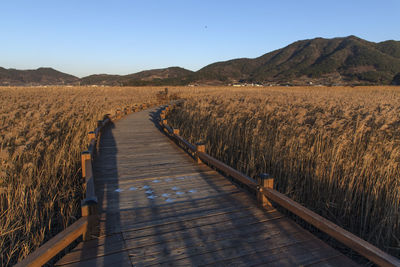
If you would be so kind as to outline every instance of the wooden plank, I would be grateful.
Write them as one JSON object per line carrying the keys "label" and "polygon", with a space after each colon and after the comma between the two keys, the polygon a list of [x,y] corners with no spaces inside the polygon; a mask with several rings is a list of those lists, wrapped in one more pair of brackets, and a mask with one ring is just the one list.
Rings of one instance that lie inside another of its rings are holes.
{"label": "wooden plank", "polygon": [[[266,219],[259,222],[246,222],[244,219],[241,224],[236,225],[238,226],[229,225],[225,228],[222,224],[212,224],[199,227],[185,229],[177,232],[163,233],[158,234],[156,228],[154,228],[155,232],[151,235],[136,238],[128,239],[126,241],[127,246],[134,248],[152,247],[150,250],[154,249],[163,251],[165,247],[172,248],[187,248],[190,246],[197,246],[206,243],[212,243],[220,240],[241,238],[244,243],[249,239],[261,236],[263,234],[269,234],[273,233],[278,235],[282,234],[281,224],[285,219],[281,217],[275,217],[277,218]],[[288,227],[286,229],[291,235],[294,233],[299,232],[299,229]]]}
{"label": "wooden plank", "polygon": [[57,265],[63,265],[81,261],[87,260],[106,255],[117,253],[124,250],[125,247],[123,239],[122,234],[118,233],[107,237],[108,238],[101,238],[93,239],[89,241],[79,243],[73,250],[57,262]]}
{"label": "wooden plank", "polygon": [[[154,190],[161,191],[170,187],[176,186],[184,188],[193,187],[197,188],[216,187],[226,187],[237,188],[229,180],[219,175],[193,175],[189,176],[185,175],[186,176],[176,176],[173,178],[154,178],[143,180],[133,180],[129,179],[121,181],[117,180],[112,180],[108,179],[107,186],[98,188],[97,192],[115,191],[117,189],[122,189],[123,191],[119,193],[128,193],[128,192],[133,194],[143,190],[143,186],[150,187]],[[128,189],[134,186],[134,191]],[[95,181],[99,181],[97,177]]]}
{"label": "wooden plank", "polygon": [[[147,111],[134,114],[121,120],[111,128],[105,129],[100,140],[99,153],[93,165],[96,185],[96,191],[100,207],[100,237],[80,244],[58,264],[85,265],[114,265],[133,264],[142,266],[154,264],[171,265],[199,265],[203,264],[222,265],[232,265],[231,262],[243,263],[246,258],[248,264],[263,264],[266,259],[273,264],[293,255],[294,261],[306,264],[313,264],[342,256],[328,246],[320,245],[320,241],[274,209],[268,212],[257,208],[254,197],[249,196],[227,179],[204,164],[198,165],[155,127]],[[172,194],[175,190],[171,191],[173,186],[177,186],[184,194],[176,198],[177,202],[165,203],[162,194]],[[149,186],[158,198],[153,200],[148,199],[143,186]],[[255,190],[254,181],[245,176],[244,182]],[[189,173],[194,176],[182,180],[177,178]],[[195,194],[187,194],[192,187],[198,189]],[[176,179],[164,181],[171,177]],[[134,186],[136,190],[128,190]],[[154,179],[159,181],[153,184]]]}
{"label": "wooden plank", "polygon": [[71,250],[72,252],[77,251],[84,251],[88,248],[90,248],[100,246],[107,246],[107,244],[119,243],[123,243],[123,237],[121,233],[117,233],[115,234],[109,235],[105,237],[100,237],[83,242],[81,242],[75,247]]}
{"label": "wooden plank", "polygon": [[128,209],[134,206],[138,208],[145,207],[152,207],[158,206],[163,204],[170,205],[175,202],[181,202],[193,200],[204,197],[215,197],[219,195],[224,195],[228,193],[240,192],[236,189],[230,188],[221,189],[210,189],[206,191],[205,190],[195,193],[185,192],[185,195],[172,195],[175,191],[171,190],[171,196],[167,197],[163,197],[161,194],[154,195],[150,198],[147,197],[148,195],[144,193],[142,194],[143,198],[134,199],[124,198],[115,199],[111,199],[107,201],[101,201],[102,209],[103,212],[112,212],[116,210]]}
{"label": "wooden plank", "polygon": [[[203,177],[201,176],[209,177],[207,176],[213,177],[220,174],[212,170],[207,170],[209,171],[184,172],[172,173],[174,174],[166,175],[167,174],[156,176],[134,176],[122,177],[118,177],[118,178],[114,180],[121,185],[138,183],[155,180],[157,179],[160,180],[173,179],[184,176],[197,177]],[[97,177],[96,175],[96,181],[98,181],[102,179],[109,181],[109,177]]]}
{"label": "wooden plank", "polygon": [[112,180],[112,179],[124,181],[122,180],[133,180],[136,178],[150,177],[163,176],[177,175],[182,174],[189,172],[195,172],[199,170],[197,169],[192,167],[186,168],[188,167],[179,167],[181,168],[172,169],[166,170],[168,169],[161,170],[163,169],[157,170],[143,170],[139,172],[122,173],[115,169],[108,171],[103,170],[100,174],[100,172],[96,172],[96,180],[99,176],[99,180],[104,179],[106,180],[103,182],[108,182],[108,180]]}
{"label": "wooden plank", "polygon": [[268,198],[290,211],[322,231],[359,253],[363,256],[375,263],[382,266],[400,266],[400,260],[386,253],[367,242],[326,219],[306,208],[282,194],[272,189],[263,187],[262,192]]}
{"label": "wooden plank", "polygon": [[75,267],[89,266],[104,267],[112,266],[125,267],[131,267],[132,265],[130,261],[129,257],[127,253],[123,251],[118,253],[110,254],[107,255],[86,260],[81,260],[78,258],[75,262],[62,265],[60,264],[56,264],[56,266]]}
{"label": "wooden plank", "polygon": [[[164,223],[173,222],[177,220],[190,219],[194,219],[202,217],[209,215],[214,215],[220,213],[225,213],[234,211],[239,209],[235,207],[230,206],[222,208],[214,209],[209,209],[207,208],[195,210],[194,211],[176,215],[171,213],[169,216],[161,216],[158,218],[153,219],[151,218],[142,219],[140,222],[136,220],[141,217],[132,218],[132,220],[125,220],[125,223],[121,224],[122,223],[115,222],[107,224],[100,221],[100,232],[111,233],[118,231],[132,230],[136,228],[140,228],[145,226],[152,225],[162,224]],[[120,220],[116,217],[111,216],[106,218],[106,220]],[[111,229],[105,228],[108,225],[112,225]]]}
{"label": "wooden plank", "polygon": [[283,242],[287,238],[293,240],[297,234],[306,235],[303,231],[289,224],[283,224],[289,220],[280,218],[273,222],[281,222],[286,232],[285,234],[279,225],[270,224],[266,222],[262,222],[246,225],[245,224],[240,227],[234,227],[227,229],[207,229],[202,233],[203,228],[198,229],[198,232],[194,231],[188,232],[184,231],[173,234],[158,235],[156,234],[152,237],[126,240],[127,246],[130,250],[130,254],[137,257],[140,255],[146,256],[151,255],[160,254],[159,258],[162,258],[162,254],[167,251],[166,255],[174,254],[171,251],[189,251],[189,247],[196,249],[190,253],[197,252],[200,247],[206,248],[207,253],[225,248],[224,244],[229,247],[234,246],[242,246],[245,244],[262,240],[268,245],[271,245],[267,242],[274,237],[278,238],[270,242]]}
{"label": "wooden plank", "polygon": [[[204,266],[203,263],[215,266],[293,266],[306,266],[310,263],[318,261],[322,259],[343,257],[343,255],[328,246],[318,239],[307,239],[304,241],[289,243],[274,247],[275,246],[258,246],[252,251],[245,252],[239,251],[235,254],[232,253],[219,258],[218,260],[214,260],[209,256],[204,260],[202,260],[202,264],[198,264],[198,266]],[[345,266],[359,266],[348,259]],[[180,266],[181,264],[174,261],[174,265]]]}
{"label": "wooden plank", "polygon": [[275,211],[267,216],[261,216],[265,214],[258,214],[248,210],[239,210],[226,213],[213,214],[193,219],[186,219],[153,225],[147,225],[141,228],[129,229],[122,233],[125,240],[155,235],[154,234],[155,226],[158,235],[173,233],[180,231],[187,231],[201,227],[202,232],[208,227],[212,227],[214,228],[219,227],[227,229],[244,225],[254,224],[284,218],[283,215]]}
{"label": "wooden plank", "polygon": [[212,238],[205,238],[202,240],[189,239],[186,243],[176,242],[166,245],[153,246],[147,249],[141,248],[128,250],[133,264],[141,263],[145,266],[159,265],[188,266],[199,266],[205,264],[213,264],[219,260],[227,260],[235,257],[242,257],[249,254],[254,254],[263,250],[268,250],[270,251],[274,249],[281,250],[286,247],[299,245],[300,242],[304,247],[304,242],[312,240],[312,243],[315,243],[315,239],[303,232],[290,232],[290,235],[285,235],[280,231],[275,229],[268,231],[263,230],[257,231],[250,231],[242,234],[228,235]]}
{"label": "wooden plank", "polygon": [[62,250],[82,235],[86,228],[88,224],[87,217],[83,217],[48,241],[43,245],[27,256],[24,260],[20,262],[16,265],[17,267],[30,266],[41,266],[45,264]]}
{"label": "wooden plank", "polygon": [[[189,246],[190,244],[194,245],[206,238],[209,240],[218,240],[218,233],[207,232],[207,237],[199,237],[189,238],[187,235],[184,239],[180,233],[175,239],[163,240],[163,238],[169,237],[167,235],[174,236],[170,234],[160,235],[154,235],[152,239],[146,236],[129,240],[125,240],[125,242],[114,243],[113,245],[88,248],[83,251],[75,251],[71,252],[68,258],[68,261],[73,261],[78,258],[81,260],[85,260],[93,258],[100,257],[129,250],[131,251],[141,251],[146,250],[148,254],[151,251],[163,251],[165,244],[170,243],[171,246],[178,248],[181,246]],[[224,235],[219,234],[219,238],[225,239],[226,236],[231,236],[234,230],[235,235],[244,235],[237,228],[233,227],[229,233],[227,229],[224,230]],[[262,230],[254,228],[250,230],[253,232],[263,232],[269,236],[279,233],[278,229],[273,229],[271,227],[262,229],[268,229],[269,231]],[[189,232],[184,232],[188,235]],[[259,237],[262,235],[255,235]]]}
{"label": "wooden plank", "polygon": [[105,212],[100,215],[100,218],[104,218],[104,216],[114,216],[115,212],[122,218],[135,216],[137,220],[148,216],[152,216],[162,210],[162,217],[176,216],[183,213],[191,212],[196,210],[200,213],[200,209],[207,208],[215,210],[216,209],[222,209],[233,206],[237,208],[255,208],[254,201],[252,198],[240,191],[225,193],[212,196],[211,195],[201,198],[194,199],[170,203],[171,204],[162,204],[150,207],[134,207],[127,209]]}
{"label": "wooden plank", "polygon": [[145,170],[138,172],[122,173],[117,171],[119,170],[114,167],[107,169],[103,169],[101,172],[97,171],[95,173],[96,178],[99,177],[99,179],[109,179],[124,180],[126,179],[133,180],[137,178],[149,177],[166,176],[177,175],[189,172],[192,172],[201,171],[196,168],[192,167],[183,167],[171,169],[167,170],[168,169],[161,170],[163,169],[155,170]]}
{"label": "wooden plank", "polygon": [[[105,188],[97,189],[97,194],[100,196],[107,196],[108,200],[123,201],[124,198],[131,200],[146,200],[146,197],[150,195],[157,195],[158,198],[166,198],[166,196],[161,194],[168,193],[172,199],[181,196],[188,196],[192,199],[202,198],[203,196],[212,195],[216,195],[217,193],[234,192],[238,192],[242,190],[227,182],[223,183],[213,183],[212,187],[206,183],[197,183],[199,184],[187,183],[170,182],[161,186],[153,184],[131,184],[120,186],[113,184],[110,185]],[[185,194],[178,193],[176,196],[176,193],[180,191]]]}
{"label": "wooden plank", "polygon": [[[147,227],[129,232],[123,232],[124,237],[123,240],[117,240],[112,243],[107,245],[107,242],[102,241],[103,245],[98,245],[95,243],[91,244],[89,248],[88,245],[84,245],[84,249],[77,249],[71,252],[68,256],[64,257],[63,262],[72,261],[76,258],[83,260],[114,253],[124,250],[132,249],[136,247],[143,247],[143,244],[147,244],[151,246],[152,240],[157,240],[169,238],[175,234],[182,236],[182,232],[183,230],[187,236],[190,233],[195,233],[200,230],[202,232],[212,233],[214,228],[218,226],[225,229],[224,230],[237,228],[239,226],[245,226],[250,224],[252,225],[256,225],[256,223],[261,223],[256,220],[251,220],[245,217],[239,221],[236,227],[230,226],[224,226],[223,222],[209,223],[205,223],[202,225],[193,225],[193,227],[179,228],[181,222],[176,222],[174,225],[176,226],[175,231],[171,231],[171,224],[167,225],[164,225],[164,232],[161,231],[159,226]],[[277,213],[273,216],[270,216],[269,220],[276,220],[282,217],[282,215]]]}
{"label": "wooden plank", "polygon": [[325,258],[319,259],[313,262],[311,262],[305,265],[303,265],[304,267],[309,266],[313,266],[317,267],[317,266],[321,267],[326,266],[324,267],[331,266],[356,266],[350,259],[343,255],[337,255],[339,256]]}

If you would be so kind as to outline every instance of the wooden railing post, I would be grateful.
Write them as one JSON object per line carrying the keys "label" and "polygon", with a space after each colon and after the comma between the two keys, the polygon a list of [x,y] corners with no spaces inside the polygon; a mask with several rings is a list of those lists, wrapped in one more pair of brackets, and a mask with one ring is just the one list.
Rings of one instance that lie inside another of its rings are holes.
{"label": "wooden railing post", "polygon": [[197,154],[197,152],[204,152],[205,154],[205,143],[203,142],[198,142],[200,143],[196,143],[196,153],[195,158],[198,164],[201,164],[202,162],[202,161]]}
{"label": "wooden railing post", "polygon": [[269,176],[269,174],[265,173],[263,173],[259,175],[257,191],[257,197],[258,203],[261,207],[272,206],[271,202],[268,200],[266,196],[262,193],[262,189],[263,187],[273,189],[274,179]]}
{"label": "wooden railing post", "polygon": [[96,135],[94,131],[90,131],[88,134],[88,136],[89,142],[90,142],[97,137],[96,136]]}
{"label": "wooden railing post", "polygon": [[86,241],[92,239],[97,234],[98,216],[97,201],[93,200],[83,200],[81,204],[81,209],[82,217],[87,217],[88,219],[88,223],[83,233],[83,240]]}
{"label": "wooden railing post", "polygon": [[122,117],[122,113],[120,109],[117,109],[116,112],[116,119],[121,119]]}
{"label": "wooden railing post", "polygon": [[82,178],[85,179],[86,175],[86,160],[91,160],[91,156],[89,152],[90,151],[85,151],[81,153],[81,162],[82,174]]}

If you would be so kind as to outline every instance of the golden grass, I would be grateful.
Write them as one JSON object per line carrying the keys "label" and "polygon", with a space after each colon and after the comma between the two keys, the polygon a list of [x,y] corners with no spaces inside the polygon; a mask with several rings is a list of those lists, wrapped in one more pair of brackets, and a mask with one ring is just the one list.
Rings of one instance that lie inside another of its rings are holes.
{"label": "golden grass", "polygon": [[206,141],[206,149],[208,153],[252,177],[265,172],[270,173],[275,179],[276,189],[359,236],[396,256],[400,256],[400,218],[399,214],[400,184],[400,87],[360,87],[356,88],[344,87],[272,87],[270,88],[197,88],[189,93],[188,100],[169,114],[168,121],[171,125],[181,130],[181,134],[192,142]]}
{"label": "golden grass", "polygon": [[[251,176],[268,171],[275,177],[277,189],[365,239],[398,256],[400,232],[399,203],[400,191],[398,178],[400,159],[400,88],[369,87],[365,88],[285,88],[207,88],[195,87],[191,88],[176,88],[169,91],[188,99],[182,107],[172,112],[168,121],[181,130],[182,134],[192,142],[206,140],[208,153]],[[79,205],[82,194],[80,171],[80,153],[87,147],[87,132],[95,129],[97,121],[107,113],[114,113],[116,109],[143,103],[156,105],[160,99],[156,94],[164,88],[115,88],[55,87],[51,88],[0,88],[0,162],[0,187],[5,188],[0,195],[0,265],[10,265],[23,258],[42,243],[75,221],[80,214]]]}
{"label": "golden grass", "polygon": [[0,175],[0,187],[3,193],[0,193],[0,266],[13,264],[24,257],[46,240],[75,221],[80,213],[80,201],[82,197],[80,166],[80,153],[87,148],[87,133],[97,127],[97,120],[102,119],[104,114],[109,113],[114,114],[116,109],[146,103],[152,105],[157,104],[156,94],[161,88],[90,88],[82,87],[68,88],[64,87],[42,88],[0,88],[0,160],[1,164]]}

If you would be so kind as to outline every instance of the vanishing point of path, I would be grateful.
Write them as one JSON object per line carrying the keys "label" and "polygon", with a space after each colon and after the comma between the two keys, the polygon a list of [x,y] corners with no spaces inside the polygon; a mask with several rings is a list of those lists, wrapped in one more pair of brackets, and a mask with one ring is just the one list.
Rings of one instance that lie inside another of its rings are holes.
{"label": "vanishing point of path", "polygon": [[201,266],[205,265],[220,266],[350,266],[355,264],[346,257],[323,242],[274,209],[267,211],[257,207],[255,199],[221,175],[205,165],[200,165],[196,163],[159,130],[153,120],[156,116],[156,110],[148,110],[130,114],[106,130],[102,136],[98,156],[94,163],[94,167],[96,194],[99,200],[100,226],[98,238],[81,243],[56,264],[63,266],[148,266],[157,265],[180,266]]}

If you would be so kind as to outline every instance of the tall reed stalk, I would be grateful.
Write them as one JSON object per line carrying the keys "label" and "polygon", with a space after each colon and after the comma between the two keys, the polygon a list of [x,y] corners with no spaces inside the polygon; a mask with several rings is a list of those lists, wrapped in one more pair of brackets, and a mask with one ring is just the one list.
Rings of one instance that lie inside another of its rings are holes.
{"label": "tall reed stalk", "polygon": [[171,111],[167,121],[181,130],[182,135],[192,142],[205,141],[208,153],[252,177],[264,172],[270,173],[276,180],[276,189],[309,208],[395,256],[400,256],[400,218],[399,214],[400,184],[400,88],[282,88],[227,90],[227,88],[211,90],[191,97],[183,105]]}
{"label": "tall reed stalk", "polygon": [[161,89],[157,88],[90,88],[82,87],[70,88],[64,87],[42,88],[0,88],[0,204],[0,266],[13,265],[51,237],[62,230],[75,221],[80,214],[80,201],[82,197],[80,166],[80,153],[86,149],[88,142],[87,133],[97,127],[97,120],[102,119],[104,114],[113,113],[118,108],[143,104],[154,105],[158,104],[156,94]]}

